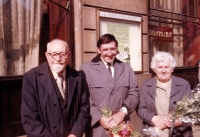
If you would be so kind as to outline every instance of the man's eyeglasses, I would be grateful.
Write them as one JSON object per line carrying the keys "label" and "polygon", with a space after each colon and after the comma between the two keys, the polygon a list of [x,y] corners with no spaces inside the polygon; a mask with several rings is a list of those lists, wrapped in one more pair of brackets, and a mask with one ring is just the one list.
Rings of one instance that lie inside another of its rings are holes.
{"label": "man's eyeglasses", "polygon": [[68,53],[70,52],[59,52],[61,53],[51,52],[53,53],[45,52],[48,53],[53,59],[57,59],[56,58],[59,54],[59,57],[63,58],[61,59],[66,59],[68,57]]}

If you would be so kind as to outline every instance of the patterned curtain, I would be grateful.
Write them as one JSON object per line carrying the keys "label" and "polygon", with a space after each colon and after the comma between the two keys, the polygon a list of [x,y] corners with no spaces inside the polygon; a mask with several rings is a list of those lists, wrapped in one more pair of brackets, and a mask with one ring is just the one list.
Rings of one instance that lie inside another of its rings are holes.
{"label": "patterned curtain", "polygon": [[42,14],[42,8],[43,0],[0,0],[0,76],[4,76],[23,75],[25,72],[38,65],[39,51],[39,43],[40,33]]}

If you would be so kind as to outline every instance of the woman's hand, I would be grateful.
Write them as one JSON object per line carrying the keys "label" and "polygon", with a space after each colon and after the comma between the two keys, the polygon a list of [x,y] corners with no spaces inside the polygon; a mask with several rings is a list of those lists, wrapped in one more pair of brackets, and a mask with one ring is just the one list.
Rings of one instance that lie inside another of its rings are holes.
{"label": "woman's hand", "polygon": [[[174,127],[178,127],[183,125],[181,121],[179,119],[175,119]],[[172,120],[168,120],[171,122],[172,124]],[[170,127],[171,127],[171,126],[170,125]]]}
{"label": "woman's hand", "polygon": [[156,115],[156,116],[153,117],[151,121],[155,126],[156,127],[162,130],[167,128],[171,126],[171,121],[166,117]]}

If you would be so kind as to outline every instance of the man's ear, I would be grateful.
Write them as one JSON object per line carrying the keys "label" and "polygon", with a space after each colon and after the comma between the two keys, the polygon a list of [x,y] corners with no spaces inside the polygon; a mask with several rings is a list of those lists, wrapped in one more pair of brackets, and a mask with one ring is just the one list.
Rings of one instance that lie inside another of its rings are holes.
{"label": "man's ear", "polygon": [[71,56],[71,52],[66,53],[69,55],[67,56]]}
{"label": "man's ear", "polygon": [[45,55],[48,60],[48,54],[49,53],[45,52]]}

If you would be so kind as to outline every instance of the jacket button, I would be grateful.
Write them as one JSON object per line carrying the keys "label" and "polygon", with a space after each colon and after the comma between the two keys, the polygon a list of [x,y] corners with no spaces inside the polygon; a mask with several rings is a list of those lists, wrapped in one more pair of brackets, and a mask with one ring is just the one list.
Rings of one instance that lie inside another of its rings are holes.
{"label": "jacket button", "polygon": [[57,126],[55,125],[51,126],[54,128],[57,128]]}
{"label": "jacket button", "polygon": [[54,107],[57,107],[57,104],[54,104]]}

